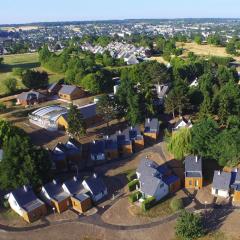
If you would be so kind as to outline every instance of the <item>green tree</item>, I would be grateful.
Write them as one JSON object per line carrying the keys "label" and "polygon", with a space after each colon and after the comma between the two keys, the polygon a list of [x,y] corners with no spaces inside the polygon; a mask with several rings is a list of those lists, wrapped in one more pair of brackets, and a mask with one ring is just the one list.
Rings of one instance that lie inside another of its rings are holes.
{"label": "green tree", "polygon": [[201,218],[200,215],[188,212],[184,210],[181,214],[177,220],[176,226],[175,231],[176,229],[176,236],[183,240],[191,240],[196,239],[202,236],[203,236],[204,232],[203,227],[203,223]]}
{"label": "green tree", "polygon": [[82,137],[86,134],[86,126],[82,115],[79,109],[75,105],[71,104],[70,103],[70,108],[69,108],[67,120],[68,124],[68,133],[73,137],[79,140]]}
{"label": "green tree", "polygon": [[18,77],[22,77],[23,73],[24,73],[24,69],[22,68],[13,68],[12,71],[13,75]]}
{"label": "green tree", "polygon": [[52,54],[49,50],[47,45],[46,44],[40,49],[39,54],[39,60],[43,65],[49,61],[51,56],[52,56]]}
{"label": "green tree", "polygon": [[186,156],[190,154],[190,150],[191,150],[190,146],[192,138],[191,139],[191,134],[190,129],[186,128],[183,128],[175,132],[169,137],[166,139],[167,143],[168,150],[173,154],[176,159],[181,160]]}
{"label": "green tree", "polygon": [[201,45],[202,41],[202,37],[200,35],[196,35],[194,38],[194,40],[197,44]]}
{"label": "green tree", "polygon": [[28,88],[32,89],[37,89],[46,87],[48,84],[48,76],[47,72],[41,72],[32,70],[28,70],[23,74],[22,79],[22,81],[24,85]]}
{"label": "green tree", "polygon": [[6,189],[14,189],[24,185],[31,185],[35,187],[39,186],[45,183],[49,180],[49,173],[51,166],[49,157],[48,153],[44,150],[33,147],[29,141],[28,137],[23,137],[19,135],[14,136],[10,137],[4,142],[3,147],[3,151],[4,153],[2,161],[0,163],[0,184],[1,188]]}
{"label": "green tree", "polygon": [[7,78],[3,83],[6,89],[7,93],[14,93],[17,89],[17,80],[14,78]]}
{"label": "green tree", "polygon": [[210,157],[212,156],[211,147],[214,141],[216,135],[218,134],[219,128],[218,124],[213,120],[210,118],[205,118],[199,121],[200,122],[195,123],[191,129],[191,139],[190,148],[193,153],[197,155],[199,155],[203,157]]}
{"label": "green tree", "polygon": [[106,94],[105,94],[100,97],[98,102],[97,105],[97,111],[98,115],[99,115],[103,118],[107,125],[107,134],[109,133],[108,128],[109,130],[109,125],[110,121],[114,119],[115,117],[114,107],[113,100]]}
{"label": "green tree", "polygon": [[217,160],[220,166],[225,166],[234,167],[238,165],[240,161],[240,154],[239,150],[240,144],[240,131],[237,127],[232,129],[225,129],[217,135],[215,137],[212,145],[211,146],[212,158]]}

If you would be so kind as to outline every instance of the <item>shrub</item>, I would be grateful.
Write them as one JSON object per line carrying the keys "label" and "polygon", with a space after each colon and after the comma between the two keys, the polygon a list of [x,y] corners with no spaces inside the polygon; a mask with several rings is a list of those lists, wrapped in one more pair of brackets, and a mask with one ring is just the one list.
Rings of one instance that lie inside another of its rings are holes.
{"label": "shrub", "polygon": [[10,208],[10,204],[9,204],[8,200],[4,200],[3,203],[4,208],[9,209]]}
{"label": "shrub", "polygon": [[5,80],[4,79],[3,85],[4,83],[7,93],[12,93],[16,92],[17,88],[17,80],[14,78],[9,78]]}
{"label": "shrub", "polygon": [[175,212],[178,211],[184,208],[182,199],[179,199],[176,198],[172,199],[170,203],[170,207],[174,213]]}
{"label": "shrub", "polygon": [[203,225],[202,220],[200,215],[198,214],[191,213],[184,210],[179,217],[176,224],[176,236],[183,240],[190,240],[198,238],[202,236],[204,232],[203,229]]}
{"label": "shrub", "polygon": [[23,68],[13,68],[12,72],[14,76],[22,77],[24,70]]}
{"label": "shrub", "polygon": [[149,210],[149,209],[155,205],[156,201],[155,197],[150,197],[148,198],[142,202],[142,210],[145,211]]}
{"label": "shrub", "polygon": [[6,106],[6,105],[0,102],[0,113],[4,113],[7,107]]}
{"label": "shrub", "polygon": [[138,200],[142,197],[142,193],[139,191],[137,191],[133,193],[129,196],[129,201],[132,203],[136,202]]}
{"label": "shrub", "polygon": [[137,185],[139,188],[140,186],[140,184],[138,179],[136,179],[128,183],[128,185],[129,191],[133,191],[136,190]]}
{"label": "shrub", "polygon": [[132,172],[128,174],[127,173],[127,178],[129,182],[130,182],[137,178],[136,172],[134,172],[136,171]]}

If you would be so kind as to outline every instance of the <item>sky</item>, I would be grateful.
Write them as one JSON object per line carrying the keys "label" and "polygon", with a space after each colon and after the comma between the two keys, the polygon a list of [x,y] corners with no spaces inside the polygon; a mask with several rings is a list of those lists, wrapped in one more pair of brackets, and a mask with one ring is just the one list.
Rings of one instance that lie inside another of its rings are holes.
{"label": "sky", "polygon": [[148,18],[213,18],[240,18],[240,0],[0,0],[0,24],[24,23],[54,21],[70,21],[93,20],[131,19]]}

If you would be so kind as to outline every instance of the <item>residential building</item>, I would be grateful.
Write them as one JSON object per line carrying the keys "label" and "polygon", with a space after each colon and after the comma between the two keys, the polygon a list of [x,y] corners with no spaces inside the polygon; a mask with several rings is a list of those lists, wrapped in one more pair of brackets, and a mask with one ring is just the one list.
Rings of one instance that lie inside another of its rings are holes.
{"label": "residential building", "polygon": [[38,199],[31,188],[26,186],[17,189],[13,191],[8,194],[8,201],[13,211],[20,215],[23,219],[29,223],[31,223],[39,219],[47,214],[47,209],[45,203]]}
{"label": "residential building", "polygon": [[50,151],[50,155],[52,163],[52,169],[56,171],[66,171],[68,168],[67,156],[66,151],[64,144],[60,143],[59,143]]}
{"label": "residential building", "polygon": [[132,154],[133,153],[133,149],[132,142],[127,135],[127,134],[124,133],[120,131],[118,131],[116,135],[115,135],[117,140],[118,148],[118,149],[120,156],[128,156]]}
{"label": "residential building", "polygon": [[230,189],[231,183],[232,173],[222,171],[214,171],[213,183],[212,184],[212,189],[211,191],[213,195],[220,197],[228,198],[230,195]]}
{"label": "residential building", "polygon": [[105,151],[105,144],[104,140],[100,140],[96,141],[93,141],[90,145],[90,159],[93,161],[101,161],[106,160]]}
{"label": "residential building", "polygon": [[134,151],[142,150],[144,147],[144,137],[141,133],[139,127],[134,127],[130,126],[132,127],[127,128],[124,132],[128,139],[131,139],[129,140],[133,142],[132,143]]}
{"label": "residential building", "polygon": [[89,191],[93,202],[97,202],[103,199],[108,193],[107,188],[102,179],[95,174],[93,176],[86,179],[82,182],[83,185],[85,189]]}
{"label": "residential building", "polygon": [[192,126],[191,120],[190,119],[188,120],[181,116],[177,122],[175,124],[173,130],[176,131],[183,128],[191,128]]}
{"label": "residential building", "polygon": [[145,120],[144,135],[147,139],[156,141],[159,135],[159,123],[158,119],[155,118],[151,119],[149,118]]}
{"label": "residential building", "polygon": [[169,188],[167,184],[162,180],[162,175],[158,170],[158,166],[155,162],[150,160],[146,158],[143,158],[140,163],[136,171],[136,173],[140,183],[140,190],[142,194],[143,198],[155,197],[156,201],[159,201],[169,193]]}
{"label": "residential building", "polygon": [[59,97],[64,100],[69,101],[70,101],[81,98],[85,96],[85,92],[80,88],[76,86],[70,85],[62,85],[62,86],[58,93]]}
{"label": "residential building", "polygon": [[53,210],[59,213],[61,213],[67,210],[70,205],[70,195],[64,191],[64,190],[61,185],[54,180],[53,181],[42,186],[40,194],[43,200],[51,206],[52,206]]}
{"label": "residential building", "polygon": [[117,140],[113,138],[109,138],[107,135],[104,140],[105,142],[105,155],[108,161],[109,160],[115,159],[119,157],[118,148]]}
{"label": "residential building", "polygon": [[57,95],[62,86],[58,83],[54,83],[50,85],[48,89],[48,93],[51,95]]}
{"label": "residential building", "polygon": [[46,96],[36,91],[30,90],[32,91],[27,92],[23,92],[17,96],[17,104],[20,104],[25,106],[32,105],[44,102],[45,100],[46,102]]}
{"label": "residential building", "polygon": [[75,177],[73,177],[73,178],[69,180],[64,182],[62,186],[65,192],[70,195],[71,202],[72,208],[76,211],[80,213],[86,212],[88,210],[92,207],[92,202],[90,197],[87,193],[89,192],[83,187],[82,183],[79,178]]}
{"label": "residential building", "polygon": [[202,158],[197,156],[192,155],[188,155],[190,156],[186,157],[184,162],[185,164],[185,188],[201,189],[203,187],[203,183],[202,164]]}

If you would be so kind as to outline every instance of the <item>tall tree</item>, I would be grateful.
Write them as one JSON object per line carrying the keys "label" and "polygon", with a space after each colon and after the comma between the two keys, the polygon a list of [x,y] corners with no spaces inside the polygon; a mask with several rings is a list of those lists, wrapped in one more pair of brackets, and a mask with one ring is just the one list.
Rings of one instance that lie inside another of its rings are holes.
{"label": "tall tree", "polygon": [[101,96],[97,104],[97,111],[98,115],[99,115],[103,118],[107,125],[107,135],[109,132],[109,125],[110,121],[114,119],[115,118],[115,114],[113,100],[106,94],[105,94]]}
{"label": "tall tree", "polygon": [[83,117],[79,109],[75,105],[71,104],[70,103],[70,108],[69,108],[67,120],[68,124],[68,133],[73,137],[79,140],[82,137],[86,134],[86,125],[84,121]]}
{"label": "tall tree", "polygon": [[30,144],[28,137],[23,137],[19,135],[14,136],[10,137],[4,142],[3,147],[3,152],[4,152],[2,161],[0,163],[0,186],[4,189],[8,189],[17,188],[24,185],[31,185],[35,187],[45,183],[49,180],[49,173],[51,166],[51,162],[48,156],[48,154],[45,150],[37,149]]}
{"label": "tall tree", "polygon": [[28,88],[32,89],[37,89],[45,87],[48,85],[48,76],[47,72],[41,72],[32,70],[28,70],[23,74],[22,79],[22,81],[24,85]]}
{"label": "tall tree", "polygon": [[191,150],[190,146],[191,140],[191,136],[190,129],[186,128],[183,128],[173,133],[170,137],[166,139],[167,141],[168,150],[173,154],[176,159],[181,160],[186,156],[189,155]]}

